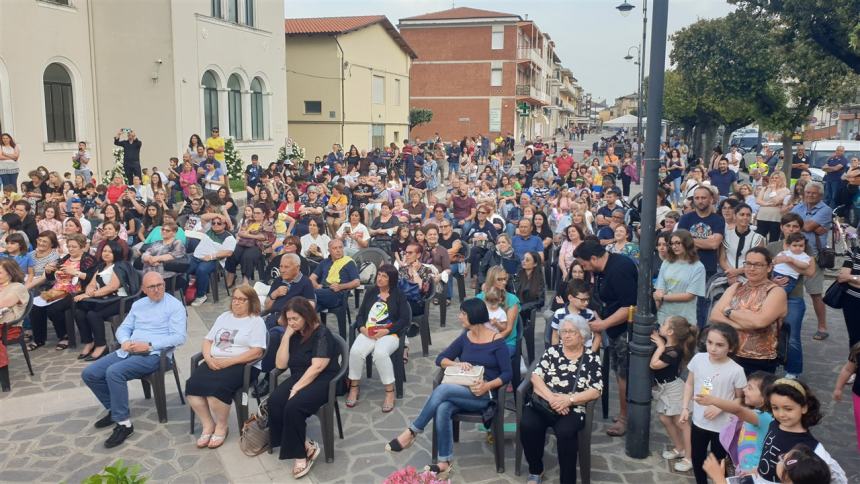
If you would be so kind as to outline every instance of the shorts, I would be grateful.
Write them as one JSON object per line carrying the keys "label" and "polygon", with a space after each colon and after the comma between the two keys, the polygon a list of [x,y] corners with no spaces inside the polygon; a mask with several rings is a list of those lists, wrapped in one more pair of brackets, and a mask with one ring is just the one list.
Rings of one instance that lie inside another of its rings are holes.
{"label": "shorts", "polygon": [[605,350],[609,351],[610,365],[611,370],[614,371],[619,378],[626,379],[627,377],[629,365],[629,350],[627,336],[626,332],[616,337],[609,340]]}
{"label": "shorts", "polygon": [[683,408],[683,397],[685,382],[679,378],[663,384],[657,382],[652,389],[652,398],[657,413],[662,415],[671,416],[675,416],[680,415]]}
{"label": "shorts", "polygon": [[819,295],[823,294],[824,276],[824,271],[818,266],[816,261],[816,270],[814,276],[805,278],[804,285],[807,293],[811,295]]}

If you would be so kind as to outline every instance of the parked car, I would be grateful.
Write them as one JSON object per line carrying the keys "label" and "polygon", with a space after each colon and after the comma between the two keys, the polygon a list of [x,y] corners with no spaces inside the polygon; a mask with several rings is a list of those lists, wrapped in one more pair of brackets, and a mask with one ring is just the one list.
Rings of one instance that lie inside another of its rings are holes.
{"label": "parked car", "polygon": [[845,150],[845,156],[849,159],[855,156],[860,157],[860,141],[846,140],[824,140],[812,142],[809,151],[811,161],[810,166],[810,171],[814,180],[821,181],[825,174],[821,167],[825,165],[827,161],[835,152],[838,146],[844,146]]}

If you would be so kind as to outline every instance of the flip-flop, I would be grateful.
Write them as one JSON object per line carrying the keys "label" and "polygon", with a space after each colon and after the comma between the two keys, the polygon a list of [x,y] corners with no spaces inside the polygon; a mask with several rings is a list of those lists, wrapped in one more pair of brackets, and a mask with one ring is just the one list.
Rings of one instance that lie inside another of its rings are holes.
{"label": "flip-flop", "polygon": [[815,331],[817,332],[813,335],[813,339],[816,340],[821,341],[826,339],[830,336],[828,332],[820,331]]}
{"label": "flip-flop", "polygon": [[[314,441],[310,441],[311,446],[311,450],[309,454],[308,452],[307,454],[307,458],[309,461],[316,460],[319,455],[321,450],[319,445],[318,443]],[[307,452],[307,448],[306,451]]]}
{"label": "flip-flop", "polygon": [[207,446],[210,449],[215,449],[219,448],[223,444],[227,437],[230,431],[225,431],[224,435],[217,435],[213,434],[211,437],[209,442]]}
{"label": "flip-flop", "polygon": [[200,449],[208,447],[209,444],[212,437],[212,434],[203,433],[196,442],[196,446]]}

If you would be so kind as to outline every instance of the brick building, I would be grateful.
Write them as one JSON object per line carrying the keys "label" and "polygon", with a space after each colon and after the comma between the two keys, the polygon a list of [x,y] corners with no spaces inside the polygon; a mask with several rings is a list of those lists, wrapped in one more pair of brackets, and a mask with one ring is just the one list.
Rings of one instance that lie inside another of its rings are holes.
{"label": "brick building", "polygon": [[517,15],[462,7],[401,19],[398,26],[401,34],[419,56],[412,64],[410,74],[410,107],[431,109],[433,113],[433,122],[412,128],[411,137],[428,138],[437,132],[447,141],[481,133],[492,138],[499,134],[513,133],[518,139],[522,134],[531,139],[538,135],[547,136],[551,131],[549,118],[543,108],[551,103],[547,93],[554,63],[558,62],[549,37],[540,31],[534,22],[523,19]]}

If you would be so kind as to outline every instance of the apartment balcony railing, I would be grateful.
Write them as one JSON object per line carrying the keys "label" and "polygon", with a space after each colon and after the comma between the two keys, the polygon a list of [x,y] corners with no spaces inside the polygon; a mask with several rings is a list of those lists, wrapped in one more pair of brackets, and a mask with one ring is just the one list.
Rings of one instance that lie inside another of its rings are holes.
{"label": "apartment balcony railing", "polygon": [[518,54],[517,59],[523,61],[530,61],[537,65],[541,70],[548,71],[548,65],[545,60],[542,56],[539,50],[529,47],[520,47],[517,51]]}
{"label": "apartment balcony railing", "polygon": [[550,104],[549,96],[545,93],[530,85],[516,85],[516,97],[525,97],[541,103],[545,105]]}

